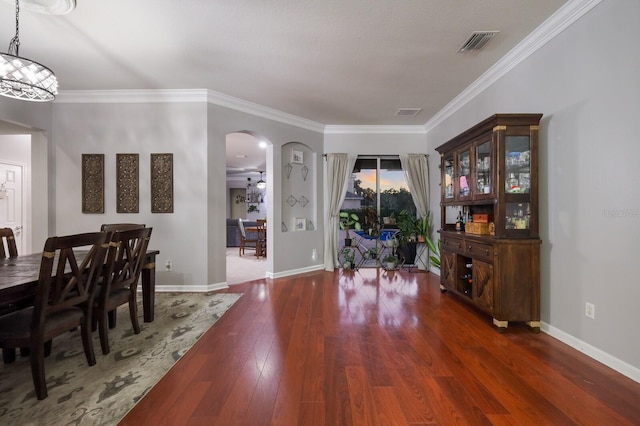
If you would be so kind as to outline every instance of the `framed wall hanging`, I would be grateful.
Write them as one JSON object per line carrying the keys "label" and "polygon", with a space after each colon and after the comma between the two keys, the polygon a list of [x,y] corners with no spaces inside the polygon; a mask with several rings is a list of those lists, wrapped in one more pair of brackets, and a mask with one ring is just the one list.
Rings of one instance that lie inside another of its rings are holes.
{"label": "framed wall hanging", "polygon": [[151,154],[151,213],[173,213],[173,154],[169,153],[161,153],[159,154]]}
{"label": "framed wall hanging", "polygon": [[82,154],[82,213],[104,213],[104,154]]}
{"label": "framed wall hanging", "polygon": [[303,156],[303,151],[296,150],[292,150],[292,154],[291,163],[298,164],[303,164],[304,161]]}
{"label": "framed wall hanging", "polygon": [[139,154],[116,154],[117,200],[117,213],[139,213]]}

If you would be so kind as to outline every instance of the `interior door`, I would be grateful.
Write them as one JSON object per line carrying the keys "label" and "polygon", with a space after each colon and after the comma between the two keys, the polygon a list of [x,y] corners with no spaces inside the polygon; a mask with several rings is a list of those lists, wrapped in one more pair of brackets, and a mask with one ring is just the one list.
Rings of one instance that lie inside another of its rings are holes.
{"label": "interior door", "polygon": [[19,254],[24,253],[23,234],[23,166],[0,161],[0,227],[9,227],[13,229],[17,248]]}

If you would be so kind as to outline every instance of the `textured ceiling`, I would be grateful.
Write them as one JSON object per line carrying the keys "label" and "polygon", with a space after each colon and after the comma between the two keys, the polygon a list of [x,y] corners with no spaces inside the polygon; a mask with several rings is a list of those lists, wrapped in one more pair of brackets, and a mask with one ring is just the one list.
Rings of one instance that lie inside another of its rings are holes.
{"label": "textured ceiling", "polygon": [[[64,16],[43,15],[22,7],[20,25],[21,55],[45,64],[58,75],[61,90],[132,89],[207,89],[318,122],[333,125],[420,125],[427,121],[564,4],[566,0],[247,0],[221,1],[186,0],[80,0],[75,10]],[[456,53],[473,31],[498,29],[499,33],[481,52]],[[9,41],[15,32],[15,11],[11,1],[0,2],[0,43]],[[395,117],[398,108],[419,108],[423,111],[415,117]]]}
{"label": "textured ceiling", "polygon": [[[20,55],[45,64],[58,75],[61,91],[70,90],[158,89],[207,89],[327,125],[423,125],[568,1],[562,0],[249,0],[220,1],[200,0],[80,0],[72,12],[62,16],[36,13],[24,4],[20,16]],[[266,169],[266,153],[256,146],[259,141],[250,135],[234,134],[227,138],[227,167],[229,177],[239,181]],[[0,1],[0,41],[8,44],[15,31],[15,10],[13,0]],[[482,51],[458,53],[460,47],[474,31],[500,31]],[[20,0],[34,3],[35,8],[66,9],[74,0]],[[417,108],[423,110],[415,116],[395,116],[400,108]],[[15,133],[16,126],[0,122],[0,133]]]}

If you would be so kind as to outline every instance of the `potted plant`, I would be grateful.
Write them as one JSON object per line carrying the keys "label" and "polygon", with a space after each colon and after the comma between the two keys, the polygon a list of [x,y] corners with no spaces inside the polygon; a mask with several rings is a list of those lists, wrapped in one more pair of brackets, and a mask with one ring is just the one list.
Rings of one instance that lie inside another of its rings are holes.
{"label": "potted plant", "polygon": [[391,270],[395,269],[398,261],[398,259],[395,255],[391,254],[387,254],[382,260],[383,264],[387,270]]}
{"label": "potted plant", "polygon": [[441,264],[440,251],[440,245],[441,241],[439,239],[438,242],[437,247],[429,237],[427,237],[426,242],[428,246],[431,253],[433,253],[429,255],[429,260],[431,265],[439,269]]}
{"label": "potted plant", "polygon": [[416,244],[417,224],[418,220],[413,213],[406,210],[402,210],[399,215],[397,224],[400,231],[399,233],[399,241],[398,254],[405,264],[414,264],[416,253]]}
{"label": "potted plant", "polygon": [[378,255],[380,248],[376,246],[374,247],[372,247],[365,251],[363,255],[366,259],[376,259]]}
{"label": "potted plant", "polygon": [[350,269],[354,269],[355,265],[355,250],[350,248],[345,247],[342,251],[342,255],[344,259],[343,266],[343,268],[348,270]]}
{"label": "potted plant", "polygon": [[357,231],[361,230],[361,226],[359,220],[359,216],[354,213],[344,212],[344,211],[339,214],[340,223],[339,224],[341,229],[345,230],[345,247],[351,246],[351,240],[349,230],[352,225]]}
{"label": "potted plant", "polygon": [[417,219],[416,223],[417,241],[424,244],[429,237],[431,224],[430,223],[430,218],[431,212],[429,211],[426,216]]}

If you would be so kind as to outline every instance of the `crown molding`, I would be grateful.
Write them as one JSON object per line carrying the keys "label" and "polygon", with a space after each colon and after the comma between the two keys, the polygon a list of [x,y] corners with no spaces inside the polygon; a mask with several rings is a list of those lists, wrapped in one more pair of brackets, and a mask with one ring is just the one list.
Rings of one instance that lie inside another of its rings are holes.
{"label": "crown molding", "polygon": [[425,131],[429,131],[441,123],[526,59],[600,3],[603,0],[570,0],[502,58],[491,67],[436,114],[425,124]]}
{"label": "crown molding", "polygon": [[426,134],[426,130],[424,125],[347,125],[325,125],[324,134]]}
{"label": "crown molding", "polygon": [[184,102],[209,103],[290,125],[321,133],[324,131],[325,124],[286,113],[207,89],[152,89],[148,90],[65,90],[60,92],[53,103],[179,103]]}
{"label": "crown molding", "polygon": [[325,131],[325,124],[307,119],[247,101],[218,92],[207,90],[207,102],[238,111],[247,113],[256,116],[269,119],[294,126],[321,133]]}
{"label": "crown molding", "polygon": [[207,91],[204,89],[152,89],[146,90],[132,89],[130,90],[62,90],[56,97],[53,103],[140,103],[203,102],[207,102]]}

